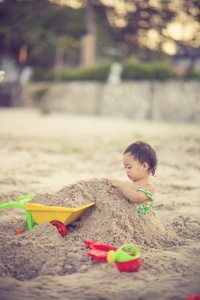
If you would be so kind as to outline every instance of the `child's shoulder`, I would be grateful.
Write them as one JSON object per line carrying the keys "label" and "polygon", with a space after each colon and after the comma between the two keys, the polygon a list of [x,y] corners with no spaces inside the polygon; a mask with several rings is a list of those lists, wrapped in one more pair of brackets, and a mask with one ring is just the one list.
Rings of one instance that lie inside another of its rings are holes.
{"label": "child's shoulder", "polygon": [[144,187],[143,185],[141,189],[144,189],[148,191],[153,195],[155,194],[155,188],[153,184],[152,183],[148,183],[144,185]]}

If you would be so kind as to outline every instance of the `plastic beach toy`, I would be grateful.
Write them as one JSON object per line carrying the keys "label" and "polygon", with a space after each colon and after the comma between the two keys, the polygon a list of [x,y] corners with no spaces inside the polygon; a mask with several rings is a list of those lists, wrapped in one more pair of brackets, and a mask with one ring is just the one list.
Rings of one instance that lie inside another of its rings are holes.
{"label": "plastic beach toy", "polygon": [[106,260],[108,252],[108,251],[113,250],[111,251],[115,251],[119,248],[105,244],[102,244],[100,241],[96,240],[89,241],[85,240],[84,243],[89,246],[90,246],[91,249],[88,252],[88,256],[92,257],[98,260],[98,261],[102,261]]}
{"label": "plastic beach toy", "polygon": [[[114,260],[117,267],[120,272],[134,272],[138,271],[141,265],[141,258],[140,254],[138,250],[135,246],[131,245],[124,245],[115,251],[112,250],[108,252],[107,257],[107,261],[111,264]],[[122,250],[125,249],[129,249],[134,250],[130,252],[126,252]]]}
{"label": "plastic beach toy", "polygon": [[16,230],[16,234],[18,235],[24,233],[24,230]]}
{"label": "plastic beach toy", "polygon": [[67,236],[67,229],[65,225],[61,222],[57,221],[53,221],[55,222],[51,222],[52,225],[56,227],[58,231],[61,235],[63,238],[66,234]]}
{"label": "plastic beach toy", "polygon": [[47,206],[39,204],[31,203],[25,203],[36,195],[34,194],[28,195],[23,197],[19,197],[16,201],[0,204],[0,210],[10,207],[17,207],[25,210],[28,227],[29,231],[37,224],[48,222],[55,226],[63,238],[67,233],[66,225],[73,224],[77,220],[87,211],[89,207],[95,205],[95,202],[91,202],[91,203],[81,207],[77,208],[60,207],[52,206]]}
{"label": "plastic beach toy", "polygon": [[200,295],[195,294],[191,294],[187,296],[186,300],[200,300]]}

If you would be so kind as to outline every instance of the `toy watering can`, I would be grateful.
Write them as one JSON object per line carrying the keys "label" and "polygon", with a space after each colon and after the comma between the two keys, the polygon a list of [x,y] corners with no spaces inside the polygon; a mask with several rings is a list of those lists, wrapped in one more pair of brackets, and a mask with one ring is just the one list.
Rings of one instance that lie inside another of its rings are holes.
{"label": "toy watering can", "polygon": [[[120,272],[134,272],[138,271],[141,265],[141,258],[140,254],[138,250],[135,246],[129,245],[124,245],[115,251],[113,250],[108,251],[107,258],[108,263],[112,263],[114,260],[117,267]],[[134,250],[130,252],[126,252],[122,250],[126,248],[128,248]]]}

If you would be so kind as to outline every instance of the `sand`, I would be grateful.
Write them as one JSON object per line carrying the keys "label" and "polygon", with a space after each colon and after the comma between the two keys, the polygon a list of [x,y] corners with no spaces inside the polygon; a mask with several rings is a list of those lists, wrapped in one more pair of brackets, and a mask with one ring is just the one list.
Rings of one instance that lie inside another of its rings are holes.
{"label": "sand", "polygon": [[[59,114],[41,115],[37,110],[21,109],[0,109],[0,116],[0,156],[1,163],[0,188],[0,203],[16,201],[18,197],[32,194],[36,194],[29,202],[52,206],[76,208],[95,202],[81,218],[76,222],[76,226],[67,225],[67,235],[62,237],[56,228],[49,223],[39,224],[29,231],[24,210],[14,207],[0,210],[0,299],[12,300],[19,299],[146,299],[185,299],[190,294],[200,294],[200,269],[199,265],[200,253],[200,174],[200,131],[199,125],[143,121],[119,118]],[[152,209],[146,216],[138,215],[135,206],[123,196],[119,190],[108,184],[104,178],[113,178],[127,180],[122,163],[122,154],[125,147],[139,139],[149,142],[157,151],[159,163],[156,175],[152,180],[156,187],[156,200]],[[101,262],[88,256],[88,247],[84,244],[84,240],[98,240],[106,244],[119,247],[127,243],[136,246],[140,252],[142,259],[140,271],[133,273],[120,273],[114,263]],[[24,229],[24,233],[20,235],[15,234],[18,229]]]}

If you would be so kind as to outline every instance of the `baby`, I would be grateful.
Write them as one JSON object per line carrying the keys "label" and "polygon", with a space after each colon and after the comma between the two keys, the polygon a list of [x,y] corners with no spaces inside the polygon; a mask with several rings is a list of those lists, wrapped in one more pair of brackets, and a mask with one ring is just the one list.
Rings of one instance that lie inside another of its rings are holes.
{"label": "baby", "polygon": [[137,141],[129,146],[124,152],[123,157],[123,163],[126,170],[127,175],[132,182],[122,182],[118,180],[113,180],[107,179],[107,181],[111,183],[112,186],[119,188],[126,198],[127,198],[132,202],[136,204],[137,208],[139,214],[145,214],[149,211],[153,204],[154,200],[154,195],[155,191],[154,186],[150,180],[149,175],[155,175],[155,171],[157,166],[157,158],[156,153],[152,147],[148,144],[142,141]]}

